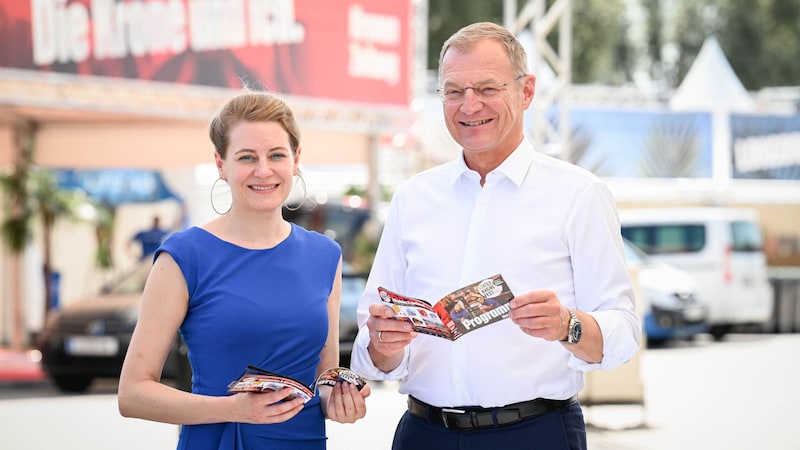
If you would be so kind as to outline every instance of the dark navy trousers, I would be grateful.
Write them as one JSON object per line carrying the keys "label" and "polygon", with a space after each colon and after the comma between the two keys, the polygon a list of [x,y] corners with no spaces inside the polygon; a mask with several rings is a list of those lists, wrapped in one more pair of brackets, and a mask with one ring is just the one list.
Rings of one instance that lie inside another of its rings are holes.
{"label": "dark navy trousers", "polygon": [[447,429],[444,425],[431,423],[426,419],[420,418],[407,412],[402,416],[395,433],[392,450],[499,450],[503,449],[526,450],[587,450],[585,422],[579,402],[567,407],[509,425],[475,430],[463,430]]}

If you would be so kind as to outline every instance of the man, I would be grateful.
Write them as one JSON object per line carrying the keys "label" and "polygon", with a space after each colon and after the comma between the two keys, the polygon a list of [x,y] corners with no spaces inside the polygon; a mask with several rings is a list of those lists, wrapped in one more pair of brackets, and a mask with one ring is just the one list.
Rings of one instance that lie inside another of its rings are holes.
{"label": "man", "polygon": [[477,294],[472,294],[467,300],[469,307],[471,313],[475,316],[479,316],[491,310],[500,306],[500,303],[496,300],[492,298],[485,298],[484,296]]}
{"label": "man", "polygon": [[[439,76],[445,122],[450,133],[463,149],[459,158],[414,176],[396,189],[359,312],[359,328],[351,368],[368,379],[399,380],[399,392],[409,396],[409,408],[400,421],[393,442],[393,450],[475,450],[491,448],[586,449],[585,423],[576,397],[583,386],[583,371],[615,368],[635,356],[641,336],[641,326],[635,312],[633,294],[626,268],[614,199],[596,176],[582,169],[536,152],[524,136],[524,112],[534,99],[535,77],[527,72],[526,52],[506,29],[488,22],[466,26],[446,41],[440,53]],[[433,299],[500,272],[516,297],[510,303],[510,320],[500,320],[453,341],[413,332],[409,323],[391,319],[393,311],[378,300],[377,285],[416,298]]]}
{"label": "man", "polygon": [[169,233],[169,231],[162,229],[160,224],[160,220],[158,216],[153,216],[151,228],[137,232],[132,238],[129,243],[131,245],[135,243],[139,244],[141,248],[141,252],[140,259],[142,260],[153,255],[165,238]]}
{"label": "man", "polygon": [[460,323],[464,320],[473,318],[473,316],[464,306],[463,302],[459,299],[453,306],[449,313],[450,316],[455,322]]}

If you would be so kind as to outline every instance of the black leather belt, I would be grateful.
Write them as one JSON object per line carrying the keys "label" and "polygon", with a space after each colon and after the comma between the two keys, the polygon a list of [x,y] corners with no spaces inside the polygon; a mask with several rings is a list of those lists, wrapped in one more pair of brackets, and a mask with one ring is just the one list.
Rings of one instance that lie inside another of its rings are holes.
{"label": "black leather belt", "polygon": [[446,428],[468,430],[494,427],[516,423],[524,419],[541,415],[568,406],[577,402],[577,396],[564,400],[554,400],[539,398],[532,400],[494,408],[465,407],[453,408],[440,408],[432,406],[409,395],[408,402],[408,411],[413,415],[425,419],[434,424],[443,424]]}

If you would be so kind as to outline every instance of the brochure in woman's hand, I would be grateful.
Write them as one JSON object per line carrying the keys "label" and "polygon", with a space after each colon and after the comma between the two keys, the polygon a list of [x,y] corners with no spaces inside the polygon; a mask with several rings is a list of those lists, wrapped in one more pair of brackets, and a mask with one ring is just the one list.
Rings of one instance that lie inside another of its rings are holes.
{"label": "brochure in woman's hand", "polygon": [[508,317],[510,309],[507,304],[514,296],[502,276],[498,274],[453,291],[433,305],[427,301],[395,293],[383,287],[378,288],[380,298],[394,309],[395,313],[394,319],[411,322],[415,331],[452,340],[457,339],[467,333]]}
{"label": "brochure in woman's hand", "polygon": [[242,375],[228,385],[228,393],[248,392],[255,393],[280,390],[286,387],[292,388],[294,392],[290,396],[290,398],[301,397],[306,403],[315,396],[315,386],[333,386],[340,381],[354,384],[360,391],[367,382],[350,369],[341,367],[331,368],[323,372],[311,386],[305,386],[302,382],[290,377],[265,370],[249,364]]}

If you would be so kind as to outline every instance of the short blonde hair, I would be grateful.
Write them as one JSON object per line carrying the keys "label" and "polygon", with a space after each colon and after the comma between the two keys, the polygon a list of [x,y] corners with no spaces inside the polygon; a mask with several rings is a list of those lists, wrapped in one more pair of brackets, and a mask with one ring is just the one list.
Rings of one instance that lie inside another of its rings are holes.
{"label": "short blonde hair", "polygon": [[209,136],[217,152],[224,160],[228,148],[231,128],[238,123],[243,121],[254,122],[275,122],[288,132],[292,154],[295,154],[300,142],[300,132],[293,113],[289,106],[282,99],[268,92],[246,90],[227,101],[211,121],[209,127]]}
{"label": "short blonde hair", "polygon": [[494,40],[499,42],[503,45],[510,62],[512,70],[519,75],[527,74],[527,56],[524,48],[515,36],[505,28],[492,22],[478,22],[463,27],[446,40],[442,47],[439,58],[439,69],[438,73],[440,80],[442,75],[442,62],[447,51],[452,48],[465,52],[470,51],[477,43],[487,40]]}

